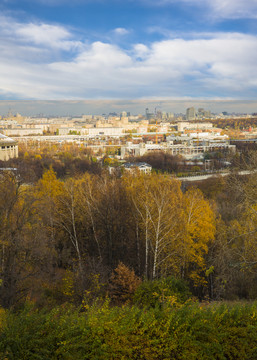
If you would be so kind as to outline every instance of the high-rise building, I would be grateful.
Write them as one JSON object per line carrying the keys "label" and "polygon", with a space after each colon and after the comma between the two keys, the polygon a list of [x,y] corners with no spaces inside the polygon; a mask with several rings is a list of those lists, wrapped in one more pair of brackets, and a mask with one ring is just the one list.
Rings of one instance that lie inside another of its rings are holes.
{"label": "high-rise building", "polygon": [[186,113],[186,119],[189,120],[194,120],[196,116],[195,108],[193,107],[189,107],[191,108],[187,108]]}
{"label": "high-rise building", "polygon": [[208,110],[204,110],[203,108],[199,108],[198,110],[197,117],[200,118],[210,118],[211,116],[211,112]]}
{"label": "high-rise building", "polygon": [[154,119],[155,118],[155,114],[154,113],[150,113],[148,108],[146,108],[146,119],[151,120],[149,119]]}
{"label": "high-rise building", "polygon": [[120,114],[120,117],[126,117],[127,116],[127,112],[126,111],[122,111]]}

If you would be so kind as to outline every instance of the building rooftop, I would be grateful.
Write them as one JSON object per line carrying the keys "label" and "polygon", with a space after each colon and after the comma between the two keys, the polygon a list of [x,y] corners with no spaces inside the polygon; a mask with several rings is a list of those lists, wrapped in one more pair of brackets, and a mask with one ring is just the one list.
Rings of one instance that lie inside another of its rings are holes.
{"label": "building rooftop", "polygon": [[152,166],[145,162],[136,162],[132,163],[125,163],[123,166],[126,168],[141,167],[152,167]]}
{"label": "building rooftop", "polygon": [[6,145],[11,144],[9,145],[14,145],[18,142],[9,137],[0,133],[0,145]]}

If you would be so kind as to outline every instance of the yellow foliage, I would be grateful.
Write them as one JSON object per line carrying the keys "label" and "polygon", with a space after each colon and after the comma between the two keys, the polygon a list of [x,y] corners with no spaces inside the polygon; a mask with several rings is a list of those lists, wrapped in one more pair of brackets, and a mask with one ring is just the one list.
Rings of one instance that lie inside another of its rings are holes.
{"label": "yellow foliage", "polygon": [[44,173],[42,178],[38,183],[38,193],[39,197],[48,197],[53,198],[53,199],[62,194],[63,190],[63,183],[56,178],[56,174],[51,167],[49,170]]}
{"label": "yellow foliage", "polygon": [[67,296],[70,297],[72,297],[74,294],[74,284],[75,278],[74,280],[74,275],[70,270],[66,270],[65,273],[65,275],[62,280],[62,293]]}
{"label": "yellow foliage", "polygon": [[167,176],[153,174],[152,176],[139,175],[135,178],[128,176],[123,178],[126,184],[136,208],[140,226],[144,229],[146,246],[149,246],[153,260],[153,278],[157,273],[160,275],[166,275],[175,274],[183,277],[187,274],[193,280],[195,284],[205,283],[204,277],[200,274],[205,272],[205,255],[207,254],[209,242],[214,240],[215,230],[216,230],[214,213],[210,206],[209,202],[205,200],[201,191],[193,188],[183,194],[180,188],[180,182]]}
{"label": "yellow foliage", "polygon": [[1,307],[0,308],[0,329],[1,329],[5,326],[6,318],[6,314],[5,310]]}
{"label": "yellow foliage", "polygon": [[208,246],[209,242],[214,240],[215,233],[216,229],[215,224],[215,216],[208,202],[204,198],[202,192],[198,189],[192,189],[188,190],[184,196],[183,213],[183,220],[182,218],[183,229],[181,239],[183,246],[182,264],[183,262],[186,271],[191,263],[193,270],[189,271],[189,277],[194,281],[195,285],[205,284],[206,282],[202,274],[206,269],[204,256],[208,251]]}

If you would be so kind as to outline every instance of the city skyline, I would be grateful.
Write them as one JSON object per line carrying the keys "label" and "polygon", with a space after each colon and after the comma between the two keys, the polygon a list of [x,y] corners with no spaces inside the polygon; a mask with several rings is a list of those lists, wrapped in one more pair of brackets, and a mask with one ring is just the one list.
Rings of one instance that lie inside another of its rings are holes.
{"label": "city skyline", "polygon": [[257,61],[257,0],[251,0],[204,0],[162,0],[158,2],[151,0],[94,0],[75,0],[71,2],[64,0],[3,0],[0,5],[0,47],[1,51],[0,66],[0,100],[55,100],[100,99],[151,99],[162,98],[174,100],[203,99],[233,99],[252,100],[256,99],[257,83],[256,67]]}
{"label": "city skyline", "polygon": [[155,112],[156,109],[163,112],[180,113],[186,114],[186,109],[192,107],[196,109],[203,108],[217,114],[226,111],[229,113],[237,113],[246,114],[257,113],[257,101],[251,101],[215,100],[217,101],[209,100],[160,100],[162,99],[154,100],[126,100],[88,100],[44,101],[42,100],[38,101],[30,100],[26,101],[4,100],[0,101],[0,115],[4,116],[11,112],[14,116],[17,112],[24,116],[78,116],[91,114],[94,115],[108,114],[113,112],[120,113],[123,111],[127,111],[133,114],[145,114],[146,107],[151,112]]}

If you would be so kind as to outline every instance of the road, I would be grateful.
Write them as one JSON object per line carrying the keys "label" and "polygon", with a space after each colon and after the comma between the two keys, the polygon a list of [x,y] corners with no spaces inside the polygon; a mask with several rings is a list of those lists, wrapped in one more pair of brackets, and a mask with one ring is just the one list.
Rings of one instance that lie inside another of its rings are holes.
{"label": "road", "polygon": [[[229,175],[231,173],[228,171],[224,172],[220,172],[208,174],[203,175],[199,175],[184,177],[176,177],[181,181],[200,181],[217,176],[219,176],[224,177]],[[249,174],[257,172],[257,170],[250,171],[248,170],[243,170],[238,172],[239,175],[249,175]]]}

